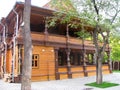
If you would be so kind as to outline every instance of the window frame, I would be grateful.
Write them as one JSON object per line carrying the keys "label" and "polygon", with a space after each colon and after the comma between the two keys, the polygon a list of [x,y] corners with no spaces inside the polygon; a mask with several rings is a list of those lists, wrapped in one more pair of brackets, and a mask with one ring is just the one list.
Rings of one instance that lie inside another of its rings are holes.
{"label": "window frame", "polygon": [[[36,69],[36,68],[39,68],[39,54],[32,54],[32,68],[35,68]],[[37,66],[36,66],[36,62],[37,62]],[[37,56],[37,58],[35,58]],[[33,57],[35,57],[33,58]],[[33,63],[34,62],[34,63]]]}

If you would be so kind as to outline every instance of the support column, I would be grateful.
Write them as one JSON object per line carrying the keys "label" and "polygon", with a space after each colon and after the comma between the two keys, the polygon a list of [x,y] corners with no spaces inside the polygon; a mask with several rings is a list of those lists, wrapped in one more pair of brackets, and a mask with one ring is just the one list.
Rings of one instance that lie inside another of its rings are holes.
{"label": "support column", "polygon": [[22,73],[22,46],[24,46],[19,44],[18,47],[18,74],[21,75]]}
{"label": "support column", "polygon": [[88,74],[86,68],[86,52],[84,44],[84,40],[82,40],[83,44],[83,69],[85,78],[87,75],[88,77]]}
{"label": "support column", "polygon": [[56,47],[54,50],[55,50],[55,79],[57,80],[61,79],[60,78],[58,71],[58,52],[59,48]]}
{"label": "support column", "polygon": [[16,39],[17,38],[13,37],[12,48],[12,55],[11,68],[11,82],[14,82],[15,72],[15,65],[16,53]]}
{"label": "support column", "polygon": [[86,66],[87,66],[86,61],[86,50],[84,50],[83,55],[83,65],[84,75],[85,77],[88,76],[87,70],[85,69],[87,69]]}
{"label": "support column", "polygon": [[70,54],[69,41],[69,26],[67,24],[66,31],[66,48],[67,60],[67,66],[68,78],[72,78],[71,67],[70,58]]}
{"label": "support column", "polygon": [[48,38],[48,26],[47,22],[47,18],[46,16],[45,23],[45,32],[44,30],[45,39],[44,44],[46,45]]}
{"label": "support column", "polygon": [[[11,60],[11,81],[10,82],[14,82],[14,55],[13,54],[14,53],[13,45],[12,45],[12,60]],[[12,43],[13,44],[13,43]]]}
{"label": "support column", "polygon": [[108,50],[107,54],[108,58],[108,64],[110,72],[111,74],[112,72],[112,64],[110,55],[111,53],[109,46],[108,45]]}
{"label": "support column", "polygon": [[70,57],[70,49],[66,49],[67,59],[67,66],[68,78],[72,78],[71,68]]}

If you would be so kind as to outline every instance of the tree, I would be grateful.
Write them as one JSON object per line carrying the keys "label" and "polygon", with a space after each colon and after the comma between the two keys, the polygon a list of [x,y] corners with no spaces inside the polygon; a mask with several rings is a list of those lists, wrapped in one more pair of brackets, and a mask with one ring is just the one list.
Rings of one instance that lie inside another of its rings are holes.
{"label": "tree", "polygon": [[[119,25],[118,20],[119,20],[118,17],[120,10],[119,4],[120,2],[119,0],[111,0],[113,1],[109,0],[81,0],[78,7],[80,7],[81,4],[82,9],[79,11],[81,11],[80,14],[81,18],[84,18],[88,20],[88,25],[90,25],[94,27],[95,27],[93,31],[93,43],[95,44],[96,52],[96,63],[97,61],[96,65],[97,73],[96,71],[97,76],[96,74],[96,80],[97,84],[101,84],[102,82],[102,62],[104,55],[105,49],[107,46],[105,45],[109,44],[109,40],[110,34],[111,31],[116,29],[117,25]],[[99,44],[101,39],[103,44],[101,45]],[[79,0],[74,0],[77,2],[79,2]],[[103,34],[106,33],[106,35]]]}
{"label": "tree", "polygon": [[[115,3],[113,4],[110,3],[111,1],[108,0],[107,4],[106,1],[102,0],[91,0],[89,2],[91,1],[92,5],[91,3],[90,7],[93,6],[94,10],[94,11],[96,14],[96,23],[95,27],[96,27],[93,32],[93,41],[95,45],[97,57],[96,56],[97,64],[96,66],[97,70],[97,76],[96,80],[97,84],[101,84],[103,80],[102,79],[102,61],[104,54],[107,43],[108,45],[109,43],[110,30],[113,28],[115,20],[116,19],[119,12],[118,10],[117,12],[117,8],[115,8],[113,9],[116,9],[116,13],[113,13],[113,15],[111,19],[106,18],[106,16],[104,19],[102,15],[102,14],[99,14],[105,12],[107,17],[109,16],[107,15],[108,11],[106,11],[106,7],[109,11],[112,7],[114,7],[116,2],[118,3],[118,1],[116,0],[113,2],[111,3]],[[103,45],[101,46],[100,44],[99,46],[98,39],[99,41],[98,37],[99,33],[101,36],[103,41]],[[106,36],[105,37],[104,32],[106,32]],[[102,19],[101,17],[102,16]],[[105,28],[102,28],[103,27]],[[105,29],[107,30],[104,30]]]}
{"label": "tree", "polygon": [[[115,27],[119,25],[118,21],[119,22],[118,16],[120,11],[119,5],[120,1],[118,0],[86,0],[67,0],[66,2],[74,1],[73,2],[76,7],[76,11],[70,10],[68,10],[68,8],[63,9],[65,15],[64,14],[64,18],[61,14],[57,14],[57,18],[59,18],[63,24],[64,23],[66,22],[70,24],[68,25],[75,28],[77,27],[81,27],[81,24],[85,26],[91,26],[93,29],[92,35],[93,37],[93,42],[95,46],[96,60],[96,65],[97,73],[96,71],[97,76],[96,80],[97,84],[101,84],[102,82],[102,60],[104,56],[104,53],[106,48],[109,43],[109,39],[111,30],[113,30],[117,28]],[[76,23],[74,22],[71,23],[72,18],[75,18],[76,16],[79,20],[80,18],[79,22]],[[62,10],[63,8],[62,3],[59,6],[60,9],[62,6]],[[111,12],[112,9],[115,12]],[[100,44],[101,42],[102,40],[102,44]],[[54,0],[52,1],[57,1],[55,0]],[[65,2],[64,0],[63,2]]]}
{"label": "tree", "polygon": [[32,43],[31,39],[30,24],[30,20],[31,6],[31,0],[25,0],[24,11],[24,19],[23,17],[24,23],[24,29],[23,33],[24,43],[24,58],[22,70],[22,84],[21,82],[22,86],[21,84],[21,90],[31,90],[31,77],[32,63]]}

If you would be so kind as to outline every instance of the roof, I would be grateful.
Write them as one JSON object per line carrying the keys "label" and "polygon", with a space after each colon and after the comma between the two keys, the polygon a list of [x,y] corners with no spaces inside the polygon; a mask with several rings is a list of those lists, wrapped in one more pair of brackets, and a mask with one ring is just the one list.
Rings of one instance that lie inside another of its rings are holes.
{"label": "roof", "polygon": [[[13,11],[13,9],[17,12],[19,12],[21,9],[23,12],[24,7],[24,3],[22,2],[16,2],[16,3],[13,8],[7,16],[6,18],[2,18],[1,21],[1,22],[5,24],[6,23],[8,23],[8,25],[13,18],[14,18],[15,14]],[[35,6],[32,5],[31,10],[31,14],[39,15],[48,16],[53,16],[53,12],[55,12],[55,11],[47,8]],[[1,24],[0,27],[0,31],[2,27],[2,26]]]}
{"label": "roof", "polygon": [[[53,12],[57,12],[49,7],[50,6],[50,2],[49,2],[44,6],[43,7],[33,6],[32,4],[31,9],[31,14],[32,20],[30,20],[34,23],[38,22],[38,24],[43,21],[44,17],[53,16]],[[13,9],[17,12],[25,10],[24,9],[24,3],[22,2],[16,2],[16,3],[11,11],[6,18],[4,18],[0,21],[3,23],[7,23],[7,25],[9,25],[13,19],[14,17],[15,19],[15,12],[14,14]],[[0,31],[2,29],[2,25],[0,25]]]}

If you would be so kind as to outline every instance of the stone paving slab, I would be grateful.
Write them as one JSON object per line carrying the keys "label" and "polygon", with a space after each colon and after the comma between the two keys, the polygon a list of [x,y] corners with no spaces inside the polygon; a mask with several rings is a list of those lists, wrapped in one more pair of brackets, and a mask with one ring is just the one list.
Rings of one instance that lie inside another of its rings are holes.
{"label": "stone paving slab", "polygon": [[[105,89],[96,88],[88,86],[85,86],[84,84],[92,82],[95,82],[96,81],[96,77],[94,76],[90,77],[79,78],[71,79],[57,80],[51,81],[35,82],[32,83],[32,90],[120,90],[120,85],[118,86],[113,87]],[[0,80],[0,90],[21,90],[20,87],[21,89],[21,84],[15,83],[9,83],[5,82],[2,80]],[[116,83],[120,84],[120,73],[115,73],[111,74],[105,75],[103,77],[103,80],[109,82]]]}

